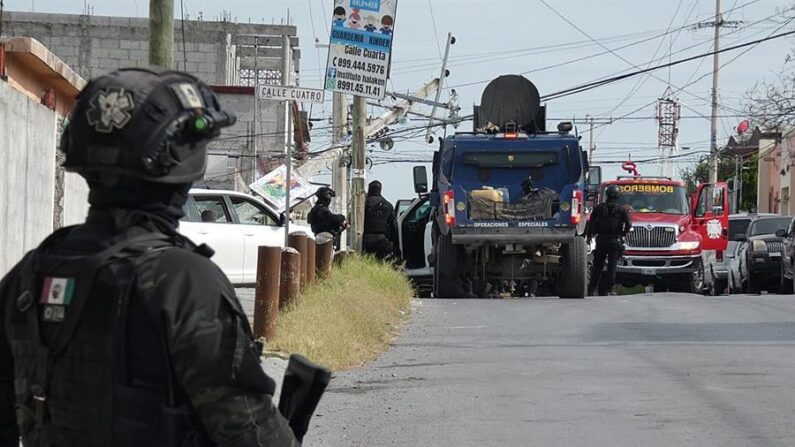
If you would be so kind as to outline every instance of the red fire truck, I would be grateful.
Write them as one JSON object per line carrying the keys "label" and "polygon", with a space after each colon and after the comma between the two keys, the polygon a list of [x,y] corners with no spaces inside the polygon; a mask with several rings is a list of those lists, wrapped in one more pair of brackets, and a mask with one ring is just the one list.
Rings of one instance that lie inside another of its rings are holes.
{"label": "red fire truck", "polygon": [[603,190],[610,184],[618,185],[622,193],[618,201],[630,212],[632,227],[626,241],[626,251],[617,268],[617,283],[627,287],[633,287],[639,284],[653,287],[655,291],[670,291],[692,293],[702,293],[708,289],[710,276],[704,274],[704,266],[709,264],[713,257],[722,257],[728,241],[729,190],[726,183],[700,184],[693,198],[688,197],[685,182],[671,178],[640,176],[634,163],[628,162],[622,166],[630,175],[619,177],[615,180],[602,182],[599,191],[599,199],[604,200]]}

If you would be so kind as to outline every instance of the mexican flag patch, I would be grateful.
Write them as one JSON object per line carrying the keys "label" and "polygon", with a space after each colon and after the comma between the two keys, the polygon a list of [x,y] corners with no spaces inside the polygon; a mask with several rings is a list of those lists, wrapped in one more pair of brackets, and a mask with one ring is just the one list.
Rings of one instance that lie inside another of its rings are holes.
{"label": "mexican flag patch", "polygon": [[40,303],[43,304],[58,305],[69,306],[74,295],[75,282],[74,278],[65,278],[45,277]]}

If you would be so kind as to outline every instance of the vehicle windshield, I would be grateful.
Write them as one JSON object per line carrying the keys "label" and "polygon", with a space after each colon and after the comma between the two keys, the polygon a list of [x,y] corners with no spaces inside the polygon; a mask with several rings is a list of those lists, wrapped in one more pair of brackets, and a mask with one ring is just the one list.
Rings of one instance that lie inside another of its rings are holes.
{"label": "vehicle windshield", "polygon": [[679,186],[655,184],[633,183],[634,184],[620,185],[621,190],[621,194],[618,200],[618,204],[627,206],[630,212],[641,213],[658,213],[684,215],[689,213],[689,208],[685,188]]}
{"label": "vehicle windshield", "polygon": [[754,236],[772,234],[779,230],[786,230],[788,227],[791,220],[790,216],[785,218],[756,219],[751,226],[750,231],[750,236]]}

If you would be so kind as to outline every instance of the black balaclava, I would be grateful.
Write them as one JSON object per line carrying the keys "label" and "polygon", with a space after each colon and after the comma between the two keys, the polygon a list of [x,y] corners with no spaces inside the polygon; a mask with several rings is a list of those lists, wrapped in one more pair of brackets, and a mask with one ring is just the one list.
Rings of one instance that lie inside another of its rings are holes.
{"label": "black balaclava", "polygon": [[382,195],[382,186],[381,182],[377,181],[374,181],[369,184],[368,195],[368,196],[373,197],[378,197]]}
{"label": "black balaclava", "polygon": [[126,179],[112,186],[106,184],[102,182],[90,182],[89,204],[90,204],[89,216],[110,215],[116,228],[121,230],[134,226],[153,226],[158,230],[168,234],[175,234],[180,220],[184,215],[183,205],[188,201],[188,194],[191,184],[157,184],[138,180]]}

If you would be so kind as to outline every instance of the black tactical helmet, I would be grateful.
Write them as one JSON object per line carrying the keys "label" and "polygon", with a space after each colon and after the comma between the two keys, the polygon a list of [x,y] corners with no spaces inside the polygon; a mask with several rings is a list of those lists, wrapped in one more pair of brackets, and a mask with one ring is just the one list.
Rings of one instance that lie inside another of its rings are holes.
{"label": "black tactical helmet", "polygon": [[330,202],[332,197],[336,197],[336,195],[335,191],[328,187],[324,186],[317,190],[316,195],[319,199],[323,199],[328,201]]}
{"label": "black tactical helmet", "polygon": [[89,181],[118,176],[156,183],[177,184],[190,183],[203,177],[206,166],[206,144],[219,134],[221,128],[232,125],[236,120],[235,115],[222,110],[215,95],[206,84],[193,76],[182,72],[131,68],[118,70],[92,80],[79,94],[68,124],[63,134],[60,147],[65,155],[64,169],[81,175]]}
{"label": "black tactical helmet", "polygon": [[607,199],[610,200],[617,200],[620,196],[621,192],[619,187],[614,184],[610,184],[605,190],[605,194]]}

